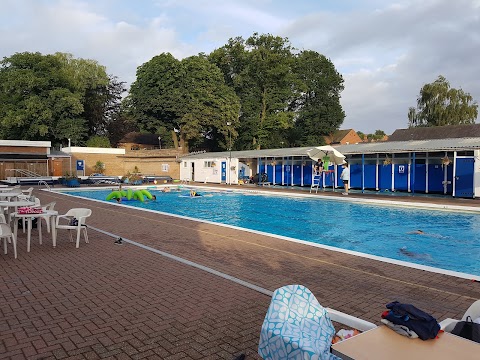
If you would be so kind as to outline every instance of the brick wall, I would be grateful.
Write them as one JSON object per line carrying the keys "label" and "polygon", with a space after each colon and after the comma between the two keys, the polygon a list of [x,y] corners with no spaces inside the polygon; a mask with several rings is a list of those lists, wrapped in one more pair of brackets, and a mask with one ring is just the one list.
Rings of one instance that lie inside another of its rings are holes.
{"label": "brick wall", "polygon": [[[85,160],[85,175],[89,175],[95,172],[94,167],[98,160],[105,164],[104,175],[121,176],[134,171],[135,166],[139,169],[140,173],[146,175],[169,176],[175,179],[179,179],[180,175],[180,164],[176,161],[177,157],[181,155],[179,151],[170,149],[160,150],[139,150],[131,151],[127,150],[125,155],[107,154],[99,154],[77,153],[72,153],[72,170],[76,173],[76,160]],[[69,162],[67,158],[63,165],[64,173],[69,171]],[[163,171],[163,164],[167,165],[168,171]]]}

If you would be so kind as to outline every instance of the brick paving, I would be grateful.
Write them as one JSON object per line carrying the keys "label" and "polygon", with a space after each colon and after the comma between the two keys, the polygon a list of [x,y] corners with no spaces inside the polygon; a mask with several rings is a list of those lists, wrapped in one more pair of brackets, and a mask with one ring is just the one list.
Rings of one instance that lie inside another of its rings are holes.
{"label": "brick paving", "polygon": [[[0,359],[232,359],[240,353],[246,353],[248,359],[259,359],[256,354],[259,332],[270,298],[265,295],[230,281],[130,244],[114,245],[114,239],[91,229],[89,245],[82,241],[79,249],[69,242],[65,232],[59,233],[57,248],[53,249],[49,235],[44,235],[44,244],[39,246],[34,229],[31,253],[26,253],[25,233],[19,236],[19,258],[15,260],[10,246],[8,255],[0,254]],[[322,305],[377,323],[386,303],[393,300],[412,303],[441,320],[446,317],[459,317],[473,301],[480,298],[480,283],[448,276],[362,258],[218,226],[35,190],[42,203],[56,201],[60,214],[72,207],[89,207],[94,213],[88,221],[89,225],[222,272],[272,291],[285,284],[300,283],[310,288]],[[427,199],[434,202],[478,206],[476,201],[448,199]],[[415,201],[419,199],[403,198],[400,200]]]}

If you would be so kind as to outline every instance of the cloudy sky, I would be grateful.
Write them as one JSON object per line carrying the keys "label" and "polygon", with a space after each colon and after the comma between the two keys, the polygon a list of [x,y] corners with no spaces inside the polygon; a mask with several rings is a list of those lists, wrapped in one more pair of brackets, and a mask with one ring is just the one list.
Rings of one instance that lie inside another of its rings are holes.
{"label": "cloudy sky", "polygon": [[129,83],[135,80],[136,67],[163,52],[169,52],[179,59],[202,52],[207,53],[226,44],[229,38],[239,36],[247,38],[255,32],[287,37],[295,48],[314,50],[331,59],[346,81],[341,102],[347,116],[342,128],[352,128],[368,133],[380,128],[388,133],[407,126],[407,107],[415,105],[422,84],[433,82],[440,75],[445,76],[452,86],[470,93],[476,101],[480,101],[480,23],[480,0],[269,0],[0,0],[0,57],[10,56],[16,52],[37,51],[42,53],[67,52],[78,58],[94,59],[106,67],[108,72]]}

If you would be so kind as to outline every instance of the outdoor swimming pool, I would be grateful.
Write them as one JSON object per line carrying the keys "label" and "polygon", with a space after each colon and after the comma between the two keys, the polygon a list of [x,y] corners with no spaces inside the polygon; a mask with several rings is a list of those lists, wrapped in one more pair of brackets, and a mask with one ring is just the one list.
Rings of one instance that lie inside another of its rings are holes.
{"label": "outdoor swimming pool", "polygon": [[[308,198],[232,192],[214,192],[199,190],[202,194],[212,195],[196,198],[185,197],[188,191],[164,193],[158,190],[148,189],[158,197],[156,201],[143,203],[136,201],[123,201],[124,205],[152,210],[254,230],[348,250],[469,274],[480,276],[480,214],[470,213],[364,204],[320,198]],[[71,195],[104,201],[110,190],[67,191]],[[420,228],[425,234],[408,234]]]}

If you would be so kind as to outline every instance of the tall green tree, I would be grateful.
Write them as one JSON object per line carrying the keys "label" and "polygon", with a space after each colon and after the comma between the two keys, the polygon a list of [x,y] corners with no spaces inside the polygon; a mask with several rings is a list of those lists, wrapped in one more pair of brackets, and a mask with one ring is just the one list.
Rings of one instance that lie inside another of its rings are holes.
{"label": "tall green tree", "polygon": [[71,54],[57,53],[53,55],[45,55],[25,52],[4,58],[0,66],[0,135],[6,139],[47,140],[57,143],[65,143],[69,137],[74,145],[83,145],[88,138],[95,135],[106,136],[108,131],[108,124],[114,120],[120,108],[122,94],[125,90],[122,82],[118,81],[116,77],[107,75],[104,67],[93,60],[75,59]]}
{"label": "tall green tree", "polygon": [[78,59],[67,53],[56,53],[55,56],[63,63],[63,71],[65,75],[73,85],[76,92],[80,94],[84,110],[81,116],[86,122],[88,127],[86,137],[97,135],[106,137],[108,124],[113,121],[114,116],[120,111],[120,106],[123,94],[126,90],[125,83],[118,80],[118,78],[112,75],[107,75],[106,68],[95,60],[87,59]]}
{"label": "tall green tree", "polygon": [[179,61],[170,54],[164,53],[153,58],[148,62],[139,67],[136,80],[132,85],[127,101],[130,112],[137,122],[142,130],[158,133],[164,138],[164,134],[168,132],[176,143],[178,133],[180,146],[187,150],[190,143],[199,146],[209,144],[209,149],[227,149],[228,132],[232,130],[232,136],[236,136],[235,128],[238,122],[239,106],[239,101],[233,90],[226,85],[221,71],[214,65],[208,61],[204,55],[193,56]]}
{"label": "tall green tree", "polygon": [[294,78],[292,71],[292,47],[287,39],[270,35],[260,35],[255,33],[245,41],[240,37],[229,40],[228,44],[209,55],[209,59],[223,71],[227,84],[231,84],[241,100],[241,111],[239,132],[240,136],[236,145],[237,149],[248,149],[279,146],[280,133],[293,126],[294,113],[287,108],[294,91],[292,85]]}
{"label": "tall green tree", "polygon": [[324,144],[324,136],[333,133],[340,127],[344,120],[345,114],[340,103],[340,94],[344,89],[342,76],[337,72],[332,62],[324,56],[314,51],[303,51],[296,56],[293,70],[297,78],[297,90],[295,98],[291,106],[296,112],[296,117],[295,126],[298,136],[297,143],[302,146],[319,145]]}
{"label": "tall green tree", "polygon": [[0,136],[5,139],[40,140],[47,140],[55,142],[61,142],[70,137],[74,143],[83,138],[85,131],[85,121],[81,117],[83,110],[82,97],[76,90],[74,85],[65,74],[62,62],[55,55],[44,55],[37,53],[24,52],[5,57],[0,63]]}
{"label": "tall green tree", "polygon": [[446,78],[440,75],[433,83],[426,84],[421,88],[419,96],[417,98],[417,108],[410,107],[408,111],[408,123],[409,127],[413,127],[422,126],[426,127],[431,126],[457,125],[466,124],[474,124],[478,114],[478,105],[471,95],[460,89],[451,88],[449,83]]}
{"label": "tall green tree", "polygon": [[240,37],[230,39],[226,45],[213,51],[208,58],[222,70],[226,83],[233,87],[241,100],[241,110],[239,134],[235,148],[240,149],[267,148],[285,146],[319,145],[323,143],[323,136],[335,131],[343,122],[345,115],[340,104],[340,93],[343,89],[343,79],[329,59],[313,51],[304,51],[297,54],[287,38],[255,34],[246,40]]}

